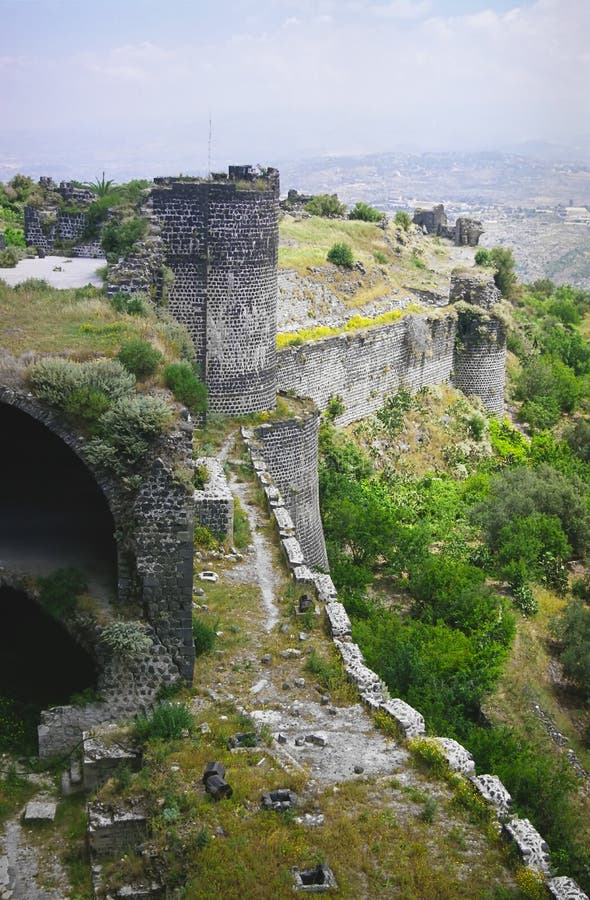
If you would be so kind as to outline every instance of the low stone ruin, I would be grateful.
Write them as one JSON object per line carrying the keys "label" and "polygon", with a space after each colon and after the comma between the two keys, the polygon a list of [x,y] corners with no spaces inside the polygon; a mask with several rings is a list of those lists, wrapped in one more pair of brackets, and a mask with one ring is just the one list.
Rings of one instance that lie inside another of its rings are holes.
{"label": "low stone ruin", "polygon": [[289,789],[278,789],[264,794],[262,797],[262,804],[265,809],[281,812],[294,807],[297,803],[297,795]]}
{"label": "low stone ruin", "polygon": [[494,775],[485,774],[476,776],[471,779],[473,784],[476,789],[486,801],[493,806],[498,817],[502,818],[509,815],[513,800],[510,794],[504,786],[499,777]]}
{"label": "low stone ruin", "polygon": [[126,852],[130,848],[134,848],[145,839],[147,832],[147,815],[141,807],[130,805],[117,807],[96,801],[88,804],[88,826],[87,830],[88,842],[92,855],[97,857],[112,856]]}
{"label": "low stone ruin", "polygon": [[443,204],[438,204],[429,209],[420,207],[414,210],[413,223],[425,233],[450,239],[458,246],[477,246],[480,237],[484,232],[481,221],[464,216],[458,217],[454,225],[449,225]]}
{"label": "low stone ruin", "polygon": [[327,891],[337,889],[337,883],[333,873],[329,867],[325,864],[320,864],[312,868],[303,870],[293,869],[294,883],[294,890],[298,892],[318,893]]}

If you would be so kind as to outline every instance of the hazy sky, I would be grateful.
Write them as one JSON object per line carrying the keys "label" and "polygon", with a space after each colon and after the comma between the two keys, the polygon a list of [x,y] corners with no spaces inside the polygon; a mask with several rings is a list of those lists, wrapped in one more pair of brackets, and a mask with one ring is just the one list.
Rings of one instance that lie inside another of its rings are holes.
{"label": "hazy sky", "polygon": [[0,0],[0,161],[16,166],[36,156],[56,164],[92,154],[92,171],[102,164],[109,170],[133,167],[142,173],[206,170],[209,111],[213,119],[213,168],[231,161],[272,162],[303,156],[380,151],[404,145],[415,149],[492,148],[527,139],[555,140],[588,131],[590,71],[590,0],[451,0],[156,0]]}

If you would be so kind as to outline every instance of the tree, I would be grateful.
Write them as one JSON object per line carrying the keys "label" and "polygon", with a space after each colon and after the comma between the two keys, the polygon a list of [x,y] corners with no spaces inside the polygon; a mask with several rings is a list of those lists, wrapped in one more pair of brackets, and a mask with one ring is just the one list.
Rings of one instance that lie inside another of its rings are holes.
{"label": "tree", "polygon": [[587,698],[590,698],[590,610],[581,599],[575,599],[570,602],[557,626],[558,635],[561,639],[563,646],[560,656],[566,674],[578,684]]}
{"label": "tree", "polygon": [[94,182],[85,183],[84,187],[85,187],[97,196],[97,198],[101,199],[117,192],[118,188],[113,180],[105,180],[105,172],[103,171],[101,180],[97,177]]}
{"label": "tree", "polygon": [[329,218],[334,218],[344,216],[346,212],[346,205],[339,201],[337,194],[321,194],[315,196],[305,205],[304,210],[313,215]]}
{"label": "tree", "polygon": [[490,252],[492,263],[496,270],[494,277],[495,284],[499,289],[504,297],[510,298],[516,284],[516,276],[514,271],[515,265],[515,261],[511,249],[496,246]]}
{"label": "tree", "polygon": [[412,224],[412,220],[410,216],[407,212],[401,210],[396,212],[394,219],[395,224],[403,229],[403,231],[408,232]]}

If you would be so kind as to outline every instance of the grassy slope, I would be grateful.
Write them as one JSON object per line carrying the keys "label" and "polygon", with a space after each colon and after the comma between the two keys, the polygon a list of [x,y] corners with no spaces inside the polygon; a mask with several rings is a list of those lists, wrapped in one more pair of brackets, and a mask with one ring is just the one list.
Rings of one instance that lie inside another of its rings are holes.
{"label": "grassy slope", "polygon": [[[391,223],[384,229],[372,223],[315,217],[299,219],[286,215],[280,222],[279,268],[292,269],[313,281],[328,284],[337,296],[349,306],[356,307],[381,298],[400,288],[434,290],[439,286],[433,263],[448,260],[449,252],[445,245],[425,239],[412,230],[408,235]],[[326,262],[327,251],[337,242],[350,244],[355,259],[362,263],[366,274],[345,270]],[[375,260],[375,253],[382,255],[381,263]]]}

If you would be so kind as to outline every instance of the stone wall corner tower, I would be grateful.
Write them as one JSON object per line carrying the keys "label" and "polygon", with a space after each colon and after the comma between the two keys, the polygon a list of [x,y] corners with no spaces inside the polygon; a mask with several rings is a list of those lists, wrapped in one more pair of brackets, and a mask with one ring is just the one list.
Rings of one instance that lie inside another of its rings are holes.
{"label": "stone wall corner tower", "polygon": [[228,415],[240,415],[272,409],[276,401],[276,342],[279,176],[276,169],[257,170],[249,166],[230,166],[228,174],[213,174],[209,180],[155,179],[156,186],[152,193],[154,217],[161,229],[167,264],[174,274],[174,281],[168,295],[168,306],[171,314],[188,327],[195,345],[197,361],[208,390],[210,410]]}

